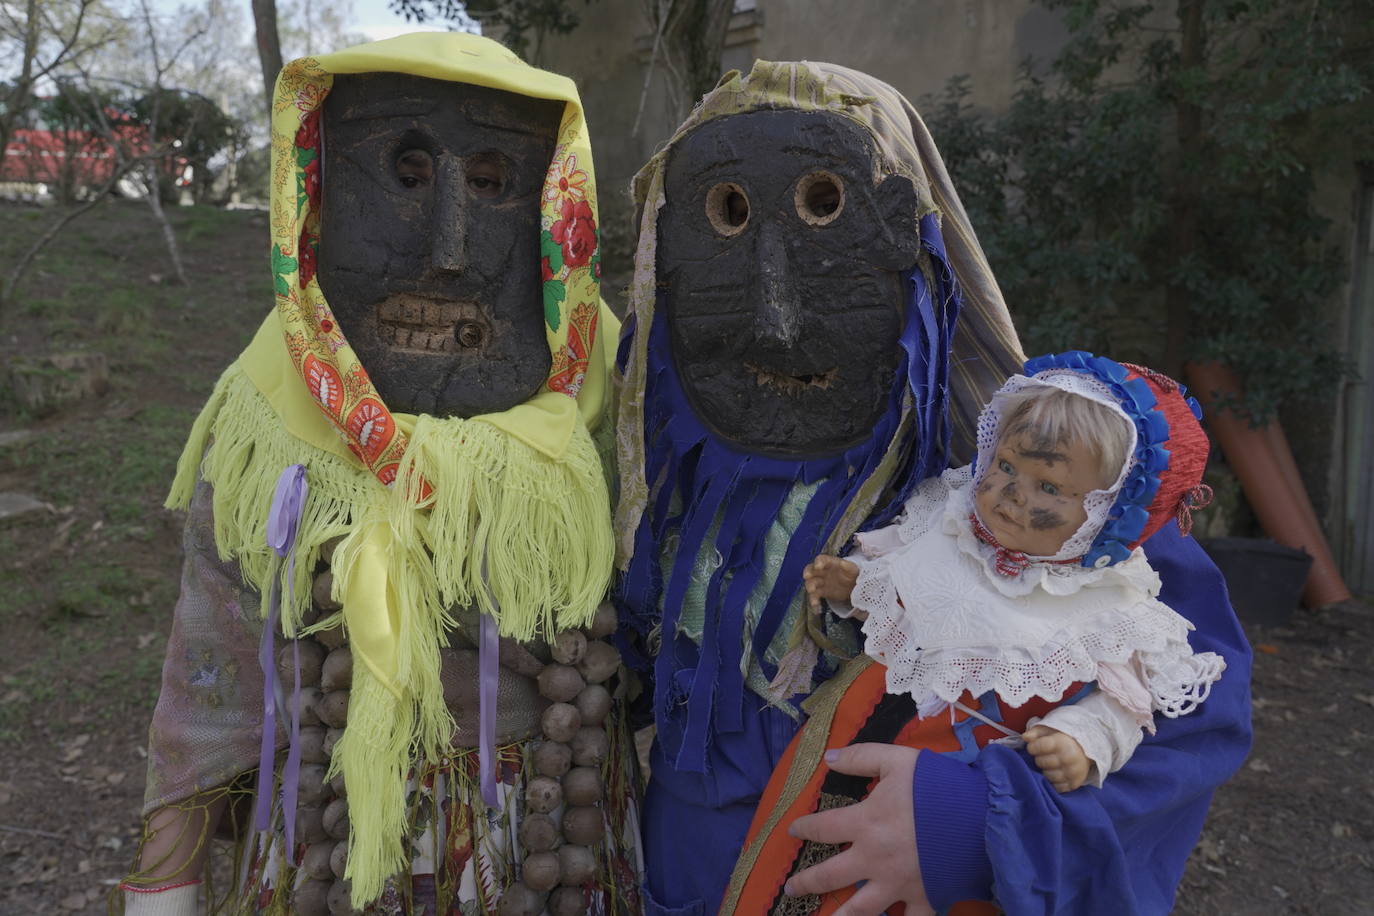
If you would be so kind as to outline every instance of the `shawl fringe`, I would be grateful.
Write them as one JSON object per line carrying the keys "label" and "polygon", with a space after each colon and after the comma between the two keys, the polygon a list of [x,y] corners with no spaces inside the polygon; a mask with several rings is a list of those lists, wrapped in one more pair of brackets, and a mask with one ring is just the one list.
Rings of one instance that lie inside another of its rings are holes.
{"label": "shawl fringe", "polygon": [[[366,663],[355,668],[347,728],[333,755],[330,773],[342,772],[349,789],[352,830],[348,870],[356,902],[373,900],[405,861],[405,778],[417,755],[432,762],[445,757],[455,725],[443,701],[439,651],[455,622],[450,607],[473,605],[496,620],[500,634],[524,641],[589,624],[609,584],[613,550],[607,487],[597,450],[580,418],[564,458],[555,462],[491,424],[479,420],[418,418],[394,485],[385,488],[361,465],[303,442],[289,433],[270,405],[237,364],[226,371],[193,427],[166,505],[185,508],[198,474],[214,487],[215,538],[221,558],[238,560],[246,582],[266,595],[276,579],[282,589],[282,633],[289,638],[334,625],[335,617],[306,626],[312,571],[327,540],[344,536],[333,555],[334,597],[342,603],[345,629],[376,627],[349,601],[367,586],[364,556],[384,557],[386,622],[397,635],[395,659],[371,659],[356,641],[354,653]],[[298,570],[293,582],[266,543],[264,531],[277,478],[286,465],[304,464],[309,488],[296,545]]]}

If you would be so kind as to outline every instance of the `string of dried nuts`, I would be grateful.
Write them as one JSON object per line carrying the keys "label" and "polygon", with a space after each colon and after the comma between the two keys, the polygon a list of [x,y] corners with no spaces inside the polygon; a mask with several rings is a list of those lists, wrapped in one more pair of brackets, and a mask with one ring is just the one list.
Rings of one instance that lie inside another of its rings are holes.
{"label": "string of dried nuts", "polygon": [[[300,768],[295,834],[298,843],[306,845],[300,867],[307,877],[292,893],[292,912],[304,916],[338,916],[357,912],[351,905],[349,884],[344,878],[350,825],[345,787],[341,774],[328,781],[325,777],[332,752],[346,725],[353,666],[352,652],[345,643],[342,627],[335,627],[295,641],[295,650],[290,642],[278,654],[278,668],[282,684],[293,684],[295,652],[299,653],[301,693]],[[322,551],[323,570],[316,573],[312,585],[312,608],[305,621],[307,625],[341,609],[332,596],[332,572],[326,567],[333,553],[333,542]]]}
{"label": "string of dried nuts", "polygon": [[619,652],[605,638],[614,633],[618,622],[613,606],[603,603],[587,630],[571,629],[558,634],[549,646],[553,661],[544,667],[537,678],[541,695],[551,702],[540,720],[544,738],[533,751],[534,777],[525,786],[525,816],[518,835],[526,854],[521,866],[521,878],[508,887],[497,905],[500,916],[538,916],[546,911],[554,916],[581,916],[588,911],[588,885],[596,878],[597,862],[594,850],[605,837],[605,816],[600,804],[605,797],[604,768],[610,745],[606,725],[613,699],[605,684],[620,666]]}
{"label": "string of dried nuts", "polygon": [[[533,763],[536,776],[525,785],[525,815],[518,834],[525,852],[520,879],[506,889],[497,906],[501,916],[581,916],[587,912],[588,885],[597,878],[596,848],[605,837],[605,817],[601,806],[606,794],[603,772],[610,746],[606,725],[613,699],[605,684],[620,667],[619,653],[606,639],[618,626],[613,606],[602,604],[589,628],[564,630],[549,645],[552,661],[537,674],[538,691],[551,702],[541,716],[542,739],[534,742]],[[346,725],[353,659],[339,626],[284,647],[277,658],[283,684],[293,684],[298,651],[301,689],[301,763],[295,837],[305,848],[300,867],[307,877],[293,892],[293,911],[301,916],[337,916],[354,913],[344,875],[349,831],[348,801],[342,776],[325,779],[330,756]],[[313,578],[310,623],[340,609],[332,597],[332,572],[326,567]],[[331,543],[321,555],[325,565],[332,556]]]}

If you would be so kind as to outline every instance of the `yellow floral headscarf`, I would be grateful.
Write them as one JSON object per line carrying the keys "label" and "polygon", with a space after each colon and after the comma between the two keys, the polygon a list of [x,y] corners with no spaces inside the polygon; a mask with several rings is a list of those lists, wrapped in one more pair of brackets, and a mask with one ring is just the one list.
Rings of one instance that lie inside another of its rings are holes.
{"label": "yellow floral headscarf", "polygon": [[[608,370],[619,324],[599,298],[596,195],[586,125],[573,82],[525,64],[498,43],[469,34],[424,32],[292,62],[279,75],[272,112],[271,237],[276,309],[235,364],[226,371],[192,430],[167,504],[186,507],[198,473],[214,487],[215,539],[222,558],[238,560],[246,580],[266,595],[275,582],[282,588],[282,631],[289,637],[338,624],[334,617],[306,627],[311,576],[289,576],[263,536],[277,477],[287,465],[304,464],[309,488],[296,541],[296,565],[313,570],[325,542],[342,536],[331,562],[336,597],[356,661],[346,732],[335,747],[330,771],[344,773],[352,823],[348,869],[356,905],[372,900],[405,861],[405,777],[417,754],[435,760],[447,750],[455,725],[443,702],[439,650],[455,622],[450,607],[473,605],[496,620],[500,633],[525,640],[589,621],[609,581],[613,549],[606,481],[591,435],[606,409]],[[553,366],[538,394],[511,409],[466,419],[408,415],[390,412],[338,326],[314,274],[319,234],[320,108],[336,74],[394,71],[564,102],[564,113],[540,203],[544,317]]]}
{"label": "yellow floral headscarf", "polygon": [[597,205],[589,140],[576,88],[568,78],[531,68],[503,46],[478,36],[458,33],[418,33],[289,63],[279,75],[272,111],[272,262],[278,313],[292,359],[325,416],[336,427],[352,452],[386,485],[394,480],[407,443],[343,334],[323,297],[315,270],[319,233],[321,107],[336,74],[394,72],[476,85],[566,103],[565,111],[541,200],[541,251],[545,264],[543,291],[546,334],[553,362],[543,390],[532,402],[487,419],[552,455],[560,451],[571,428],[571,405],[582,389],[600,315]]}

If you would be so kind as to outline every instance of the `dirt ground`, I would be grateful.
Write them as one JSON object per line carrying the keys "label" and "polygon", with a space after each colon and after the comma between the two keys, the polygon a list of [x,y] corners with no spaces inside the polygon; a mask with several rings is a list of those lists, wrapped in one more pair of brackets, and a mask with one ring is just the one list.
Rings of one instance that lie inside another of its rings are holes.
{"label": "dirt ground", "polygon": [[[20,304],[0,315],[0,362],[17,354],[62,345],[105,353],[112,369],[109,393],[47,416],[0,412],[0,434],[26,429],[34,435],[18,445],[0,445],[0,492],[24,491],[51,508],[0,523],[0,777],[0,916],[103,913],[105,897],[125,872],[136,844],[145,768],[144,738],[156,691],[180,560],[178,516],[159,508],[181,441],[220,370],[240,350],[270,302],[262,215],[195,210],[174,212],[194,286],[189,290],[167,283],[166,257],[145,210],[128,204],[96,211],[40,262]],[[1330,916],[1374,913],[1374,607],[1354,605],[1295,615],[1291,627],[1248,629],[1257,650],[1254,672],[1255,749],[1244,768],[1221,789],[1180,890],[1176,913],[1200,916],[1297,913]],[[0,206],[0,264],[7,264],[46,216],[41,211]]]}
{"label": "dirt ground", "polygon": [[1289,627],[1246,627],[1256,656],[1252,678],[1254,738],[1252,753],[1240,771],[1218,792],[1201,839],[1190,860],[1173,912],[1198,916],[1294,913],[1339,916],[1374,913],[1374,783],[1370,762],[1374,755],[1374,606],[1354,603],[1317,612],[1297,612]]}

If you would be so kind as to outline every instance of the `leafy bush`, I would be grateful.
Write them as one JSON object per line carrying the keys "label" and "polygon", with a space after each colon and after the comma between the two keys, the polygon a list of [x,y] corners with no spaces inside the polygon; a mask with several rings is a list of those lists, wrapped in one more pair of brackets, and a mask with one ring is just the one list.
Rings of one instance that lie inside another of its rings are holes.
{"label": "leafy bush", "polygon": [[1328,390],[1344,369],[1323,316],[1344,276],[1343,256],[1326,240],[1327,222],[1314,208],[1314,171],[1369,142],[1374,56],[1368,53],[1372,28],[1358,0],[1316,4],[1287,0],[1108,3],[1101,0],[1041,0],[1063,14],[1070,39],[1045,73],[1024,65],[1009,110],[995,118],[972,109],[967,78],[956,78],[923,107],[1031,353],[1077,348],[1096,349],[1178,373],[1187,359],[1218,359],[1234,368],[1245,382],[1247,411],[1262,421],[1287,397]]}

